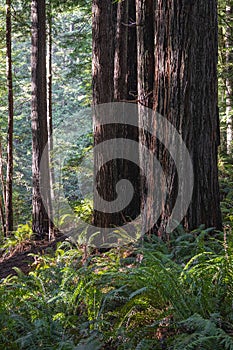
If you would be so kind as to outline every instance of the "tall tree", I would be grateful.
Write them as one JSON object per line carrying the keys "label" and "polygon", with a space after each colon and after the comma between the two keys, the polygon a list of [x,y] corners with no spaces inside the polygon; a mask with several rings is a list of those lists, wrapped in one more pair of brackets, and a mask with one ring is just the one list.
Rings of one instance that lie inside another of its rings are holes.
{"label": "tall tree", "polygon": [[[221,228],[221,216],[219,204],[219,194],[217,160],[217,150],[219,143],[219,128],[217,106],[217,51],[218,45],[217,28],[217,2],[212,0],[182,1],[153,1],[137,0],[138,41],[139,53],[142,63],[139,60],[138,81],[140,103],[147,106],[153,104],[153,109],[165,117],[180,133],[190,153],[194,170],[194,188],[192,200],[183,222],[184,226],[190,230],[202,224],[211,227]],[[175,164],[165,147],[152,139],[150,147],[158,157],[166,175],[167,199],[159,220],[154,228],[162,236],[166,238],[166,227],[178,195],[177,190],[178,179]],[[145,223],[150,220],[151,212],[147,211],[144,218]],[[145,128],[146,118],[140,120],[140,128]],[[144,100],[147,96],[151,97],[151,101]],[[151,50],[152,46],[154,51],[154,57],[152,57]],[[155,78],[151,83],[151,76]],[[155,179],[148,179],[154,183]],[[154,30],[154,38],[152,34]]]}
{"label": "tall tree", "polygon": [[6,234],[13,231],[13,207],[12,198],[13,176],[13,116],[14,112],[13,101],[13,92],[12,69],[12,52],[11,23],[11,0],[6,0],[6,46],[7,68],[7,76],[8,98],[8,116],[7,149],[7,162],[6,185],[6,199],[5,203],[6,213]]}
{"label": "tall tree", "polygon": [[[53,20],[52,13],[52,5],[50,0],[48,4],[47,19],[48,24],[47,47],[47,114],[48,136],[49,167],[50,185],[50,191],[51,199],[53,198],[54,178],[54,171],[52,155],[53,153],[53,120],[52,116],[53,112],[52,107],[52,54],[52,24]],[[49,205],[49,214],[50,218],[49,223],[49,238],[54,238],[54,228],[52,214],[52,209]]]}
{"label": "tall tree", "polygon": [[226,114],[227,134],[227,153],[230,154],[232,153],[233,131],[233,55],[232,34],[233,32],[231,23],[233,12],[233,6],[232,1],[228,0],[226,2],[226,20],[225,27],[226,25],[225,39],[226,61],[226,76],[225,80],[226,88]]}
{"label": "tall tree", "polygon": [[3,158],[2,149],[2,145],[1,128],[0,131],[0,179],[2,196],[0,198],[0,216],[2,229],[2,233],[6,236],[5,216],[5,200],[6,196],[5,189],[6,191],[5,184],[3,170]]}
{"label": "tall tree", "polygon": [[[136,98],[137,82],[137,60],[136,49],[135,0],[130,0],[114,3],[110,0],[105,1],[95,0],[93,2],[93,101],[94,105],[110,102],[131,101]],[[139,179],[140,177],[139,170],[136,165],[123,159],[125,154],[122,154],[122,159],[113,159],[102,167],[97,175],[96,182],[96,186],[101,197],[110,202],[116,199],[116,184],[122,179],[126,179],[130,180],[134,187],[135,193],[131,203],[124,210],[113,213],[106,213],[96,210],[94,213],[94,224],[99,227],[112,227],[122,225],[134,218],[139,214],[140,208],[140,194],[138,189],[140,185]],[[96,145],[107,140],[118,138],[129,138],[138,142],[138,132],[137,128],[117,124],[99,125],[99,122],[95,115],[94,124],[94,140]],[[98,170],[102,155],[100,154],[95,154],[95,166]],[[105,152],[111,151],[106,149]]]}
{"label": "tall tree", "polygon": [[[49,232],[49,217],[42,199],[42,193],[48,197],[43,199],[46,201],[46,207],[48,207],[50,200],[49,177],[48,147],[46,147],[48,140],[47,109],[47,96],[46,63],[46,21],[45,0],[32,0],[31,6],[32,26],[32,55],[31,59],[32,81],[32,149],[32,165],[33,187],[33,191],[32,206],[33,204],[32,228],[36,239],[44,239]],[[43,166],[43,173],[42,175],[40,165],[42,157],[43,153],[44,161],[48,166]]]}
{"label": "tall tree", "polygon": [[[137,92],[139,104],[139,120],[140,142],[148,147],[157,157],[166,176],[166,183],[150,176],[147,180],[146,187],[142,182],[142,207],[146,202],[152,205],[144,212],[143,225],[167,240],[166,229],[177,199],[180,195],[178,191],[178,184],[183,180],[178,178],[176,165],[169,152],[163,144],[148,133],[144,132],[147,128],[149,119],[143,107],[148,107],[164,116],[182,136],[192,159],[194,171],[194,189],[191,203],[183,221],[184,226],[189,230],[203,224],[221,229],[221,216],[219,204],[219,192],[217,162],[217,150],[219,143],[219,129],[217,101],[217,2],[211,0],[185,1],[179,2],[175,0],[169,1],[136,0],[137,56]],[[126,45],[125,32],[121,30],[117,23],[123,23],[123,17],[118,21],[123,12],[118,8],[126,6],[126,1],[115,6],[110,2],[102,2],[95,0],[93,4],[93,72],[94,104],[121,100],[125,92],[126,84],[121,84],[121,78],[125,70]],[[97,187],[103,198],[110,201],[114,199],[116,183],[127,169],[124,162],[120,165],[117,160],[110,170],[105,165],[97,178]],[[151,189],[161,185],[163,191],[167,193],[159,220],[153,225],[153,211],[157,210],[147,192],[148,181]],[[119,126],[99,126],[97,122],[95,132],[95,143],[97,144],[107,139],[119,137]],[[112,224],[120,224],[119,213],[108,215],[97,212],[94,217],[94,221],[97,226],[108,227]],[[142,153],[140,148],[140,159],[142,168],[147,169],[153,164],[144,164],[149,161]],[[151,127],[156,133],[157,123],[152,120]],[[131,56],[136,55],[136,49],[130,48]],[[134,9],[135,3],[130,4]],[[98,166],[98,158],[95,165]]]}

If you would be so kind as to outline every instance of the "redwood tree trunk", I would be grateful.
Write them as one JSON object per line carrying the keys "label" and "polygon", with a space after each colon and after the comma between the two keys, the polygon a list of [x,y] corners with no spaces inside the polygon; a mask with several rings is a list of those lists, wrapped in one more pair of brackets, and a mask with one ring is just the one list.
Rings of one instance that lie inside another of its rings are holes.
{"label": "redwood tree trunk", "polygon": [[[45,0],[32,0],[32,5],[31,9],[32,13],[32,57],[31,61],[32,67],[32,165],[33,187],[33,193],[32,206],[33,204],[32,228],[36,239],[43,239],[49,232],[49,218],[42,200],[41,189],[44,187],[43,193],[47,193],[47,198],[45,198],[48,206],[50,193],[49,184],[49,170],[48,153],[45,147],[48,141],[47,117],[46,70],[46,27]],[[41,173],[40,164],[43,151],[45,152],[44,158],[48,165],[48,167],[44,167],[43,174]]]}
{"label": "redwood tree trunk", "polygon": [[[190,230],[204,223],[206,227],[221,228],[221,216],[219,204],[219,192],[217,162],[217,150],[219,143],[219,128],[217,108],[217,45],[218,41],[217,32],[217,2],[213,0],[181,1],[152,1],[138,0],[138,20],[143,27],[138,27],[139,56],[143,63],[139,64],[139,71],[138,80],[140,102],[146,106],[151,106],[151,102],[148,98],[152,85],[148,72],[154,61],[153,104],[153,109],[169,120],[181,135],[190,153],[194,170],[194,188],[192,200],[188,211],[183,221],[184,226]],[[157,156],[166,176],[167,199],[163,208],[160,218],[153,229],[167,240],[166,228],[177,198],[177,185],[179,181],[175,165],[168,151],[157,141],[152,138],[149,146]],[[154,41],[152,37],[152,25],[145,17],[147,13],[154,13]],[[147,211],[144,218],[144,222],[150,220],[151,212]],[[141,128],[145,127],[146,120],[140,119]],[[154,59],[151,55],[151,49],[154,45]],[[155,7],[152,11],[152,2]],[[153,183],[156,179],[150,179]],[[146,58],[150,62],[145,62]]]}
{"label": "redwood tree trunk", "polygon": [[6,53],[7,61],[7,76],[8,98],[8,121],[7,144],[7,162],[6,185],[6,201],[5,205],[6,213],[6,235],[13,231],[13,207],[12,198],[13,176],[13,112],[14,114],[13,107],[13,93],[12,70],[12,62],[11,45],[12,47],[11,40],[11,0],[6,0],[6,43],[7,55]]}
{"label": "redwood tree trunk", "polygon": [[[137,56],[137,92],[139,104],[139,116],[140,144],[144,145],[152,151],[159,161],[167,181],[148,175],[146,183],[142,181],[142,207],[146,207],[142,225],[152,232],[156,232],[165,239],[169,239],[166,229],[177,199],[181,194],[178,190],[183,181],[179,176],[175,163],[169,151],[161,141],[153,136],[158,130],[156,119],[149,119],[149,113],[145,111],[144,107],[152,108],[167,119],[182,137],[189,151],[194,170],[194,188],[192,200],[183,221],[184,227],[190,230],[203,224],[207,227],[221,228],[221,215],[219,205],[219,192],[217,162],[217,150],[219,143],[219,127],[217,105],[217,18],[216,1],[208,0],[186,1],[136,0]],[[129,90],[124,77],[126,65],[129,73],[130,66],[123,59],[130,52],[130,56],[136,55],[136,49],[130,48],[127,31],[120,26],[125,22],[127,15],[124,11],[127,2],[125,1],[117,5],[107,1],[103,2],[95,0],[93,4],[93,93],[94,104],[129,99]],[[115,199],[115,185],[121,177],[125,178],[127,166],[123,162],[113,161],[113,166],[103,166],[97,178],[97,187],[102,197],[110,201]],[[124,135],[125,127],[115,126],[100,126],[95,119],[95,144]],[[154,198],[147,191],[147,187],[152,188],[160,187],[167,196],[163,199],[161,215],[155,224],[152,219],[157,208],[154,204]],[[109,214],[95,212],[94,219],[96,226],[107,227],[120,224],[119,213]],[[140,150],[140,161],[143,169],[151,170],[151,160],[143,156],[143,146]],[[170,135],[164,129],[165,141],[169,141]],[[152,135],[145,131],[148,127],[151,122]],[[96,156],[94,164],[97,168],[100,160]],[[135,6],[131,2],[128,10]],[[140,192],[140,186],[137,182],[137,188]],[[186,161],[183,159],[183,168]],[[127,138],[131,137],[129,132]]]}
{"label": "redwood tree trunk", "polygon": [[[137,97],[137,66],[136,43],[135,4],[135,0],[127,0],[117,4],[109,0],[104,1],[100,0],[93,0],[93,105],[104,103],[134,101]],[[129,179],[136,190],[131,204],[122,211],[114,213],[105,213],[95,210],[93,219],[95,226],[102,227],[108,227],[120,226],[137,217],[140,210],[139,175],[139,170],[135,164],[125,161],[123,151],[121,159],[115,159],[103,166],[100,170],[96,180],[96,186],[101,197],[110,202],[116,199],[116,184],[122,179]],[[138,132],[137,128],[120,124],[99,125],[98,121],[94,115],[94,138],[95,146],[107,140],[119,138],[128,138],[138,142]],[[98,165],[101,160],[101,154],[95,154],[95,166],[98,170]]]}
{"label": "redwood tree trunk", "polygon": [[[137,35],[137,47],[138,67],[137,71],[138,75],[138,98],[140,137],[140,142],[139,147],[141,168],[150,169],[152,168],[151,159],[146,158],[142,146],[145,145],[147,149],[149,149],[155,152],[156,141],[150,134],[145,131],[149,121],[148,115],[148,111],[145,107],[152,109],[153,107],[154,72],[154,19],[153,15],[154,11],[154,0],[136,0],[136,13]],[[158,180],[151,176],[148,178],[147,174],[144,174],[146,179],[141,185],[142,207],[145,210],[145,214],[143,218],[142,227],[143,232],[152,232],[153,226],[153,215],[155,211],[153,193],[148,193],[147,188],[148,182],[150,182],[152,188],[158,185]],[[154,128],[151,124],[149,127]]]}

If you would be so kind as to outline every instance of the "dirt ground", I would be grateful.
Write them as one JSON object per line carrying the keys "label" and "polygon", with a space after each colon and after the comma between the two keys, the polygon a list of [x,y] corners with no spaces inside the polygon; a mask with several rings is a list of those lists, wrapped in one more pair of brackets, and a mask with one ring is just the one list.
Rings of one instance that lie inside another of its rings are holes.
{"label": "dirt ground", "polygon": [[67,237],[63,236],[53,241],[45,241],[47,240],[39,241],[26,241],[17,247],[7,254],[0,257],[0,280],[10,275],[15,275],[18,273],[12,268],[16,267],[19,268],[22,272],[26,274],[34,268],[30,265],[34,262],[34,257],[29,254],[42,254],[46,252],[46,250],[56,249],[57,242],[63,241]]}

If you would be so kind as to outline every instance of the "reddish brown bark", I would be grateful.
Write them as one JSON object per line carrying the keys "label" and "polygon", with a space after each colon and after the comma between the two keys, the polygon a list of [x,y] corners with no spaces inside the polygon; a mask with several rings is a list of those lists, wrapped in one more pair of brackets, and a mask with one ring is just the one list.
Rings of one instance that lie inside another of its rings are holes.
{"label": "reddish brown bark", "polygon": [[[93,2],[93,101],[94,105],[108,102],[132,101],[136,98],[137,80],[136,30],[135,19],[135,1],[129,0],[115,4],[110,0],[107,1],[95,0]],[[116,199],[116,185],[120,180],[125,178],[130,180],[135,189],[135,194],[131,204],[121,212],[111,213],[103,213],[96,210],[94,213],[94,224],[99,227],[112,227],[122,225],[134,218],[140,213],[139,170],[136,165],[124,160],[124,155],[122,152],[122,159],[116,159],[103,166],[99,173],[96,184],[101,197],[109,201]],[[98,125],[98,120],[94,119],[94,124],[95,128],[94,132],[95,146],[109,139],[124,138],[128,138],[138,142],[138,132],[137,128],[121,125],[112,124],[108,125]],[[95,167],[97,167],[101,159],[101,155],[95,155]]]}
{"label": "reddish brown bark", "polygon": [[[44,198],[48,208],[50,192],[49,183],[49,170],[48,153],[46,146],[48,141],[47,114],[46,63],[46,27],[45,0],[32,0],[32,5],[31,9],[32,13],[32,56],[31,60],[32,70],[32,165],[33,187],[33,195],[32,202],[33,206],[32,227],[36,239],[44,238],[49,232],[49,218],[42,199],[42,192],[48,196]],[[44,163],[47,163],[48,165],[43,167],[43,174],[41,173],[40,164],[43,153]]]}
{"label": "reddish brown bark", "polygon": [[[219,204],[219,192],[217,162],[217,150],[219,143],[219,132],[217,106],[217,8],[216,1],[211,0],[185,1],[149,1],[137,0],[138,18],[138,49],[139,60],[138,81],[140,104],[151,107],[163,116],[167,118],[181,135],[190,153],[194,170],[194,188],[192,200],[188,211],[183,221],[184,226],[190,230],[203,224],[207,227],[221,228],[221,216]],[[175,165],[167,149],[158,141],[149,138],[147,144],[155,153],[166,175],[167,199],[162,211],[160,219],[154,227],[154,230],[166,238],[166,227],[178,195],[177,190],[179,181]],[[148,211],[144,218],[144,222],[149,222],[152,213]],[[147,122],[146,118],[140,120],[140,125],[143,130]],[[154,65],[153,83],[151,79],[151,69]],[[156,186],[155,179],[148,179]],[[154,58],[150,52],[154,46]],[[142,134],[141,141],[145,142],[145,138]],[[153,88],[153,96],[148,95]],[[154,12],[153,22],[150,20]],[[154,39],[152,33],[154,29]]]}
{"label": "reddish brown bark", "polygon": [[11,22],[11,0],[6,0],[6,47],[7,51],[6,55],[7,59],[7,77],[8,99],[8,120],[7,143],[7,160],[6,183],[6,196],[5,200],[6,222],[6,235],[13,231],[13,204],[12,200],[13,182],[13,117],[14,113],[13,98],[13,92],[12,69],[12,57]]}

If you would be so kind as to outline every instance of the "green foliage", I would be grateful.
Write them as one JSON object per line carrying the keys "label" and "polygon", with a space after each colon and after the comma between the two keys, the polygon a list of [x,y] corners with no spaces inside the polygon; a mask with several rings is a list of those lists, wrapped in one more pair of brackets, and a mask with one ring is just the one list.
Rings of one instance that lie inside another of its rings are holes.
{"label": "green foliage", "polygon": [[[135,229],[135,240],[124,248],[115,248],[102,254],[88,251],[81,236],[79,246],[70,240],[60,244],[55,252],[45,255],[33,255],[35,261],[28,276],[23,275],[17,268],[17,276],[10,276],[0,281],[0,348],[8,350],[59,349],[63,350],[86,349],[171,349],[175,350],[184,349],[233,349],[233,313],[232,306],[233,284],[233,248],[232,244],[233,210],[233,177],[232,162],[222,157],[220,163],[222,211],[225,224],[224,233],[202,227],[187,233],[180,225],[167,244],[156,237],[137,242],[138,229]],[[64,121],[68,124],[77,111],[77,107],[91,104],[91,1],[55,1],[51,3],[51,14],[53,29],[53,121],[55,127]],[[30,82],[30,2],[13,0],[13,51],[15,110],[15,149],[14,202],[16,222],[24,222],[30,212],[31,167]],[[64,164],[62,179],[66,196],[78,217],[90,223],[92,210],[91,199],[81,197],[81,192],[77,193],[77,169],[87,155],[92,143],[91,134],[84,134],[78,141],[77,147],[71,150]],[[220,35],[219,94],[222,133],[225,133],[225,86],[226,68],[224,42],[225,21],[225,1],[219,1]],[[7,102],[5,78],[5,46],[0,44],[0,119],[1,135],[5,152],[7,124]],[[5,254],[28,241],[31,236],[30,224],[20,225],[14,235],[4,240],[2,247]],[[1,44],[5,39],[5,3],[0,3],[0,32]],[[125,241],[128,235],[123,229],[113,232]],[[62,213],[60,220],[65,220],[66,213]]]}
{"label": "green foliage", "polygon": [[[68,1],[54,1],[50,2],[51,7],[47,6],[48,14],[52,21],[53,89],[53,124],[55,128],[63,121],[73,116],[81,105],[90,105],[91,91],[91,2],[86,0]],[[30,116],[31,112],[31,71],[30,67],[31,61],[31,2],[27,0],[12,0],[12,51],[14,98],[14,173],[13,186],[15,227],[30,219],[31,213],[31,124]],[[4,161],[4,173],[5,175],[7,132],[7,100],[6,77],[5,18],[5,1],[0,1],[0,100],[0,132]],[[80,140],[80,148],[82,148],[82,140]]]}
{"label": "green foliage", "polygon": [[19,247],[25,243],[27,241],[29,241],[32,235],[32,230],[31,225],[27,223],[28,224],[20,224],[15,232],[14,231],[10,237],[8,237],[4,238],[4,240],[2,246],[3,249],[5,254],[14,249],[16,246]]}
{"label": "green foliage", "polygon": [[214,348],[218,350],[224,349],[233,350],[233,341],[232,337],[223,330],[220,323],[221,319],[218,314],[211,314],[209,319],[205,319],[197,314],[195,314],[190,317],[184,321],[180,322],[180,326],[187,332],[185,334],[179,335],[176,339],[176,343],[173,348],[175,350],[183,349],[192,350],[201,349],[210,350]]}
{"label": "green foliage", "polygon": [[[124,248],[115,248],[103,254],[94,254],[84,255],[85,249],[68,240],[60,244],[55,252],[48,255],[35,255],[34,271],[25,276],[19,271],[17,277],[8,277],[0,283],[0,325],[1,329],[0,340],[5,349],[100,349],[108,348],[115,349],[220,349],[233,349],[233,341],[231,336],[233,329],[232,295],[233,291],[233,257],[232,236],[217,237],[212,241],[213,236],[201,227],[194,240],[188,241],[196,255],[189,258],[186,264],[181,263],[183,252],[187,260],[187,251],[177,250],[178,244],[182,246],[183,241],[176,238],[175,245],[167,245],[159,240],[145,242],[137,247],[132,245]],[[211,249],[204,250],[209,245],[205,242],[211,242]]]}
{"label": "green foliage", "polygon": [[74,212],[77,214],[79,218],[86,222],[92,223],[91,222],[91,221],[93,213],[93,203],[91,200],[87,199],[83,199],[75,204],[74,208]]}

